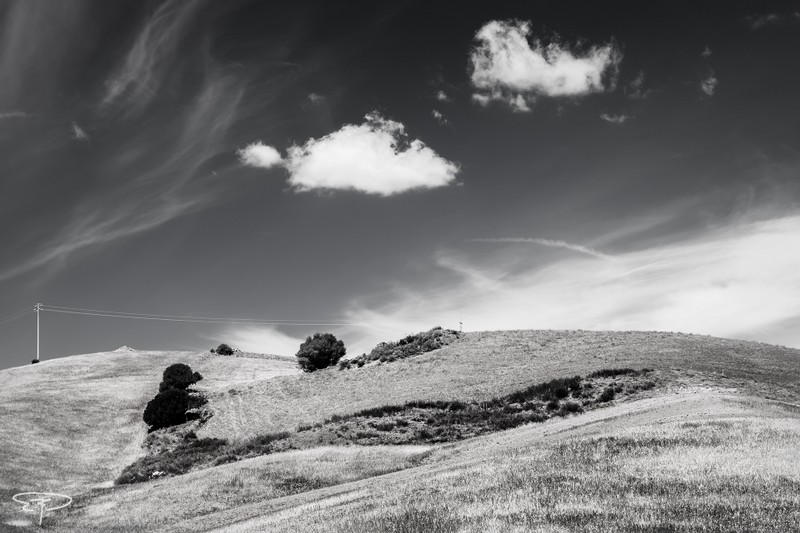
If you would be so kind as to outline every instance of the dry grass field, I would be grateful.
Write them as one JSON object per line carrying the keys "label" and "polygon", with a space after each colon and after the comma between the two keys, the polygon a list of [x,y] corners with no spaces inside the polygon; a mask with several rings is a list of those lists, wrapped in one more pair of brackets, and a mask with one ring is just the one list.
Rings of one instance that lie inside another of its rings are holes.
{"label": "dry grass field", "polygon": [[248,437],[256,434],[295,429],[300,425],[317,423],[335,414],[346,414],[383,404],[400,404],[412,400],[487,400],[547,380],[616,367],[649,368],[699,373],[766,395],[783,398],[800,396],[800,368],[797,350],[756,343],[677,333],[637,332],[543,331],[466,332],[458,342],[436,351],[390,363],[382,363],[341,371],[333,368],[307,375],[289,376],[247,385],[233,392],[218,392],[210,401],[219,415],[211,420],[199,435],[214,437]]}
{"label": "dry grass field", "polygon": [[210,390],[226,390],[231,387],[297,372],[294,363],[285,359],[227,358],[206,353],[115,351],[56,359],[0,371],[0,488],[9,489],[18,488],[57,491],[83,490],[96,484],[109,484],[125,466],[142,453],[141,443],[147,429],[141,418],[144,406],[157,392],[163,369],[174,362],[185,362],[206,377],[196,388]]}
{"label": "dry grass field", "polygon": [[[9,497],[17,490],[65,491],[77,498],[72,508],[46,519],[46,529],[54,531],[287,531],[377,533],[519,531],[568,532],[800,531],[800,468],[796,460],[800,436],[800,350],[703,336],[650,332],[512,331],[468,333],[447,348],[389,363],[372,363],[347,370],[330,369],[311,374],[297,374],[293,361],[164,352],[109,353],[78,356],[0,372],[0,531],[33,532]],[[205,375],[198,387],[206,391],[214,415],[197,435],[236,439],[306,425],[369,408],[415,400],[488,400],[544,381],[609,368],[655,368],[666,384],[641,397],[614,400],[610,406],[452,443],[429,446],[331,446],[278,453],[129,486],[109,486],[123,468],[141,454],[146,429],[140,418],[143,407],[155,392],[164,366],[183,361]]]}
{"label": "dry grass field", "polygon": [[668,396],[641,400],[567,419],[558,419],[464,442],[436,453],[426,465],[383,477],[270,501],[255,506],[178,523],[165,531],[183,532],[194,531],[243,532],[282,531],[368,533],[477,532],[628,532],[635,533],[692,532],[800,532],[800,468],[795,457],[800,445],[800,422],[796,408],[788,412],[784,406],[725,391],[704,388],[686,389]]}

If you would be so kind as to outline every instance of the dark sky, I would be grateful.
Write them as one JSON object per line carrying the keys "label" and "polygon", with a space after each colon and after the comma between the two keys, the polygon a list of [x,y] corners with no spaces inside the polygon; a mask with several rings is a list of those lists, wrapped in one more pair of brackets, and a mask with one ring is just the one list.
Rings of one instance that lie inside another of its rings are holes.
{"label": "dark sky", "polygon": [[377,343],[437,325],[468,329],[552,328],[677,330],[800,346],[800,107],[796,102],[800,73],[800,2],[345,2],[0,0],[0,368],[27,363],[35,353],[35,318],[33,304],[146,315],[253,319],[260,324],[128,319],[42,311],[42,358],[129,347],[140,349],[207,349],[224,341],[244,349],[292,354],[304,337],[318,330],[336,332],[355,355]]}

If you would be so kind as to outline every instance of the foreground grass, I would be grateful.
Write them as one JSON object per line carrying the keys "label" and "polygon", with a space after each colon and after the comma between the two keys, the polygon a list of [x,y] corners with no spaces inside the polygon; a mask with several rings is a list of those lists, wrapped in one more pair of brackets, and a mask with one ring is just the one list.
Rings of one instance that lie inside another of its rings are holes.
{"label": "foreground grass", "polygon": [[[521,532],[618,532],[622,533],[735,532],[800,532],[800,466],[796,461],[796,452],[800,447],[800,425],[797,420],[747,419],[668,424],[632,429],[619,434],[570,439],[547,446],[530,446],[498,452],[484,462],[448,472],[437,478],[421,478],[375,495],[369,502],[329,510],[306,517],[294,517],[292,527],[308,532],[391,533],[456,532],[460,533]],[[286,522],[275,525],[275,531],[288,531]],[[248,526],[233,531],[253,531]]]}
{"label": "foreground grass", "polygon": [[153,481],[143,485],[118,487],[97,491],[77,499],[70,511],[52,520],[52,526],[56,531],[121,532],[158,531],[183,519],[201,517],[210,513],[248,506],[254,503],[376,476],[416,466],[428,456],[431,448],[423,446],[369,447],[324,447],[311,450],[293,451],[243,461],[174,478]]}

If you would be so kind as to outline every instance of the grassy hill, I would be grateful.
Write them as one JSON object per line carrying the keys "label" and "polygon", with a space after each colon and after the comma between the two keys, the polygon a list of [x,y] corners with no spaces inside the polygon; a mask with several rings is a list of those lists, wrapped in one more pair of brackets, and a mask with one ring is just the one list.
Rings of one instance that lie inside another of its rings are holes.
{"label": "grassy hill", "polygon": [[[48,524],[55,531],[346,531],[356,533],[402,531],[701,531],[735,531],[718,517],[738,512],[737,530],[788,531],[800,508],[800,474],[792,451],[800,448],[800,350],[703,336],[647,332],[510,331],[470,333],[443,349],[393,362],[298,375],[292,360],[218,357],[207,354],[151,352],[93,354],[60,359],[0,372],[0,483],[4,498],[15,490],[63,490],[76,497],[75,506]],[[141,453],[145,431],[140,412],[155,392],[164,366],[183,361],[206,376],[201,383],[214,415],[197,434],[234,440],[322,421],[332,416],[413,400],[487,400],[548,380],[610,368],[652,368],[670,384],[641,399],[613,402],[610,407],[444,445],[424,446],[335,446],[283,452],[136,485],[109,487],[108,482]],[[0,523],[22,516],[15,507],[0,503]],[[683,511],[695,521],[677,520]]]}
{"label": "grassy hill", "polygon": [[196,388],[215,391],[296,372],[294,361],[287,359],[271,358],[222,357],[206,353],[174,352],[146,352],[123,350],[62,358],[0,371],[0,488],[51,491],[74,491],[100,484],[110,484],[124,467],[142,454],[141,443],[147,429],[141,418],[146,403],[157,393],[162,371],[171,363],[184,362],[206,377]]}
{"label": "grassy hill", "polygon": [[538,382],[613,367],[651,368],[663,370],[677,369],[691,373],[701,373],[711,379],[747,388],[761,395],[780,397],[800,395],[800,351],[757,343],[678,333],[561,331],[502,331],[466,333],[455,343],[433,352],[393,362],[340,371],[333,368],[311,374],[290,376],[251,384],[231,392],[218,392],[211,401],[218,414],[203,429],[202,436],[245,438],[256,434],[295,429],[299,425],[319,422],[335,414],[346,414],[383,404],[396,404],[412,400],[485,400],[521,389]]}

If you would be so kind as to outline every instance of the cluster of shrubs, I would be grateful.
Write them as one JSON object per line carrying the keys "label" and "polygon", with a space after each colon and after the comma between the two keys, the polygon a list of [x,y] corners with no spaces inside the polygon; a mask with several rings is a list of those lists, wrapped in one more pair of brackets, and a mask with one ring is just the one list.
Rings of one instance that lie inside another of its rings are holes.
{"label": "cluster of shrubs", "polygon": [[124,469],[115,482],[117,484],[128,484],[146,481],[153,478],[157,472],[159,476],[168,475],[180,475],[199,468],[215,466],[237,461],[246,458],[269,454],[273,452],[274,443],[288,438],[291,434],[284,432],[257,436],[239,443],[229,443],[226,439],[210,438],[198,438],[193,430],[183,436],[183,441],[171,449],[142,457]]}
{"label": "cluster of shrubs", "polygon": [[340,363],[339,368],[343,370],[356,366],[361,367],[365,364],[374,361],[389,362],[429,352],[450,344],[460,336],[459,332],[451,329],[444,329],[438,326],[427,331],[407,336],[395,342],[384,342],[377,345],[371,352]]}
{"label": "cluster of shrubs", "polygon": [[187,412],[202,406],[206,401],[204,397],[194,391],[188,391],[189,387],[203,379],[202,375],[193,371],[187,364],[177,363],[168,367],[164,370],[159,388],[159,392],[153,399],[148,402],[143,414],[143,420],[150,428],[150,432],[160,429],[185,423],[193,416]]}
{"label": "cluster of shrubs", "polygon": [[216,349],[212,348],[209,352],[225,356],[229,356],[233,355],[235,351],[232,347],[225,343],[221,343]]}

